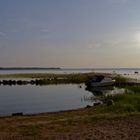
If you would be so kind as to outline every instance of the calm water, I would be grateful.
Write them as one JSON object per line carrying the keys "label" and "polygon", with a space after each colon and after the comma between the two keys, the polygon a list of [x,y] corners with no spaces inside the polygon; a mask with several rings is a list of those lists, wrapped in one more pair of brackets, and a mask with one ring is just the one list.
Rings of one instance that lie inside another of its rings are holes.
{"label": "calm water", "polygon": [[58,85],[38,86],[29,85],[23,86],[0,86],[0,116],[3,116],[10,115],[13,113],[19,112],[23,112],[25,114],[39,113],[46,112],[62,111],[63,110],[74,109],[78,108],[85,107],[88,105],[93,105],[93,103],[97,101],[98,95],[106,94],[107,93],[111,94],[118,93],[123,93],[125,89],[119,89],[114,87],[102,89],[93,89],[87,90],[85,86],[86,85],[68,84],[66,85]]}
{"label": "calm water", "polygon": [[67,74],[72,73],[82,73],[89,72],[93,72],[93,69],[48,69],[44,70],[46,69],[42,70],[38,70],[34,69],[36,70],[0,70],[0,74],[9,74],[13,73],[11,74],[16,73],[62,73],[66,74],[69,73]]}
{"label": "calm water", "polygon": [[84,84],[80,89],[78,85],[72,85],[68,84],[70,85],[59,85],[39,86],[33,86],[29,85],[23,86],[0,86],[0,115],[10,115],[13,113],[18,112],[22,112],[26,114],[29,113],[49,112],[56,111],[71,109],[77,108],[84,107],[87,105],[91,105],[92,103],[93,102],[84,100],[85,97],[89,97],[94,95],[93,94],[85,90]]}
{"label": "calm water", "polygon": [[134,74],[135,70],[136,71],[140,73],[140,68],[69,68],[65,69],[67,68],[64,68],[60,69],[48,69],[44,70],[46,69],[42,70],[0,70],[0,74],[15,73],[79,73],[92,72],[111,73],[126,74]]}
{"label": "calm water", "polygon": [[[28,85],[24,86],[0,86],[0,116],[10,115],[13,113],[19,112],[23,112],[25,114],[35,113],[48,112],[58,111],[78,108],[85,107],[88,105],[93,105],[94,100],[95,98],[95,102],[98,95],[107,94],[124,93],[126,89],[119,89],[115,87],[111,87],[106,89],[97,89],[99,88],[93,89],[85,89],[87,88],[83,85],[81,86],[74,84],[73,85],[69,84],[67,85],[59,85],[37,86]],[[128,77],[132,77],[138,79],[140,79],[140,69],[116,69],[118,70],[110,69],[100,69],[96,70],[86,69],[64,69],[62,70],[41,70],[37,71],[31,70],[22,70],[2,71],[1,69],[0,73],[42,73],[40,72],[49,73],[47,72],[54,73],[72,73],[95,72],[105,72],[116,73],[124,75]],[[139,74],[135,74],[135,71],[139,72],[137,73]]]}

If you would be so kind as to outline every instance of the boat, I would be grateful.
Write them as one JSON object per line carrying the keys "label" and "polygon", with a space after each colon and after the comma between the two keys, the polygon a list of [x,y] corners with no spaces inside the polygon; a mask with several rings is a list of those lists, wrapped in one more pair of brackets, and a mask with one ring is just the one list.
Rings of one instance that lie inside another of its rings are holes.
{"label": "boat", "polygon": [[110,86],[114,84],[115,82],[116,81],[111,79],[111,78],[103,76],[104,75],[97,75],[92,77],[88,80],[87,84],[88,86],[95,87],[99,87]]}

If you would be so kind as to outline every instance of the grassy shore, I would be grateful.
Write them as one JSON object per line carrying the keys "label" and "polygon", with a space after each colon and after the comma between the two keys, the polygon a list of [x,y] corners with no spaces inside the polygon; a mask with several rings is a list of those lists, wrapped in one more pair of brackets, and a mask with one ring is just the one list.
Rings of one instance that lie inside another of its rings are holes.
{"label": "grassy shore", "polygon": [[91,77],[97,75],[102,75],[113,78],[117,83],[122,83],[123,81],[123,83],[128,81],[128,78],[120,76],[120,75],[113,74],[107,73],[97,73],[92,72],[88,73],[79,73],[63,74],[47,73],[27,73],[11,74],[0,74],[0,78],[16,78],[20,79],[25,78],[35,79],[40,80],[39,83],[43,85],[44,83],[44,85],[49,84],[57,84],[61,83],[59,84],[76,83],[84,83]]}
{"label": "grassy shore", "polygon": [[11,74],[0,74],[0,78],[59,78],[59,77],[63,78],[67,78],[72,77],[70,78],[77,77],[78,77],[82,79],[88,76],[92,76],[96,74],[97,73],[90,72],[92,73],[78,73],[66,74],[62,74],[48,73],[25,73]]}
{"label": "grassy shore", "polygon": [[[34,82],[38,83],[37,84],[41,85],[56,84],[62,84],[77,83],[85,83],[89,78],[90,77],[91,77],[97,74],[98,73],[80,73],[66,74],[62,74],[46,73],[23,73],[21,74],[0,74],[0,78],[20,78],[18,79],[27,78],[32,78],[38,80]],[[103,74],[101,75],[109,76],[109,77],[113,75],[109,74]],[[99,72],[98,75],[100,74]]]}
{"label": "grassy shore", "polygon": [[[104,106],[98,106],[100,107],[92,108],[87,108],[70,111],[51,113],[47,113],[35,115],[31,115],[15,117],[8,117],[0,118],[0,138],[6,140],[28,140],[57,139],[61,140],[66,139],[71,139],[73,138],[75,140],[90,139],[94,138],[99,139],[106,139],[106,136],[113,137],[109,139],[119,139],[120,135],[121,134],[116,134],[112,136],[112,134],[117,132],[118,131],[125,137],[127,134],[126,138],[130,138],[134,135],[132,135],[132,129],[129,135],[129,132],[124,132],[122,134],[122,129],[124,130],[123,131],[127,128],[128,124],[131,129],[138,127],[139,130],[140,122],[140,113],[136,111],[137,112],[131,111],[126,110],[128,111],[121,110],[123,111],[118,110],[118,112],[110,110]],[[113,131],[114,132],[110,134],[105,132],[111,131],[109,130]],[[137,135],[136,134],[135,139],[140,137],[139,132],[137,137]],[[134,122],[131,122],[133,118]],[[98,134],[96,133],[98,130]]]}
{"label": "grassy shore", "polygon": [[63,74],[47,73],[25,73],[9,74],[0,74],[0,78],[35,78],[50,79],[60,79],[58,78],[63,79],[69,79],[73,80],[71,79],[76,79],[82,82],[83,81],[84,81],[89,77],[96,75],[100,75],[109,76],[109,77],[113,75],[112,74],[106,73],[97,73],[91,72],[89,73],[77,73]]}
{"label": "grassy shore", "polygon": [[[127,94],[102,97],[106,102],[102,105],[94,107],[91,107],[74,110],[65,111],[50,113],[45,113],[33,115],[18,116],[6,117],[0,117],[0,139],[9,140],[31,140],[54,139],[58,140],[69,139],[79,140],[86,139],[107,139],[107,135],[111,139],[126,139],[130,138],[132,139],[136,139],[140,138],[140,133],[136,132],[140,129],[140,94]],[[113,100],[113,103],[108,105],[106,101]]]}
{"label": "grassy shore", "polygon": [[[46,113],[30,115],[19,116],[5,117],[0,117],[0,139],[7,140],[40,140],[51,139],[55,140],[55,139],[59,140],[70,139],[76,140],[89,139],[119,139],[136,139],[140,138],[140,133],[138,132],[140,129],[140,87],[138,86],[132,86],[127,88],[136,92],[133,94],[127,94],[129,93],[118,95],[113,95],[103,96],[102,99],[104,102],[104,104],[99,106],[94,107],[88,107],[80,109],[67,111],[50,113]],[[0,75],[0,77],[17,78],[41,78],[45,79],[54,78],[54,80],[61,77],[63,80],[66,78],[73,82],[84,82],[91,76],[95,75],[95,73],[87,73],[85,74],[18,74]],[[114,78],[120,82],[127,82],[127,79],[119,76],[115,77],[111,75],[107,74],[106,75]]]}

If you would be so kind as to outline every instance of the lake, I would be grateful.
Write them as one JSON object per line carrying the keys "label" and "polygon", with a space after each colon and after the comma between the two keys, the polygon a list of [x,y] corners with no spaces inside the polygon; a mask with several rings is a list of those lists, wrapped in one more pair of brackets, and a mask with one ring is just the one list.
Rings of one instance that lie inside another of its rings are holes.
{"label": "lake", "polygon": [[30,85],[22,86],[0,86],[0,114],[1,116],[10,115],[13,113],[18,112],[22,112],[26,114],[33,113],[50,112],[64,110],[86,107],[86,105],[91,105],[92,103],[93,102],[84,100],[85,96],[88,97],[93,96],[93,94],[85,90],[85,88],[83,84],[81,89],[78,85],[74,85],[68,84],[70,85],[59,85],[39,86],[34,86]]}
{"label": "lake", "polygon": [[80,85],[76,84],[69,84],[63,85],[65,84],[62,84],[58,85],[38,86],[33,85],[17,86],[19,85],[13,86],[5,86],[1,85],[0,88],[0,116],[5,116],[10,115],[13,113],[22,112],[25,114],[32,114],[46,112],[62,111],[63,110],[75,109],[85,107],[88,105],[93,105],[93,103],[97,101],[97,98],[100,93],[104,94],[108,93],[112,94],[117,93],[123,93],[124,91],[123,89],[119,89],[114,87],[107,89],[94,89],[93,91],[87,90],[84,84]]}
{"label": "lake", "polygon": [[125,74],[134,74],[135,71],[136,73],[136,71],[140,73],[140,68],[69,68],[53,69],[49,69],[45,68],[47,69],[43,68],[45,69],[23,69],[25,70],[20,69],[16,70],[17,69],[13,70],[4,70],[0,69],[0,74],[4,74],[19,73],[81,73],[94,72],[109,73]]}
{"label": "lake", "polygon": [[[1,85],[0,88],[0,116],[5,116],[10,115],[13,113],[19,112],[23,112],[25,114],[32,114],[46,112],[62,111],[63,110],[75,109],[85,107],[88,105],[93,105],[93,104],[96,100],[97,97],[98,99],[98,95],[107,94],[113,94],[124,93],[126,89],[120,89],[116,87],[112,87],[107,89],[86,89],[85,85],[84,84],[80,85],[76,84],[60,84],[58,85],[54,85],[40,86],[30,85],[18,86],[20,85],[12,86],[5,86]],[[17,70],[0,71],[0,73],[39,73],[43,72],[48,73],[78,73],[93,72],[93,70],[89,69],[65,69],[61,70],[53,70],[55,71],[47,70],[35,71],[31,70],[27,70],[20,71],[22,70],[15,71]],[[117,73],[125,74],[127,77],[130,76],[135,76],[133,77],[139,78],[139,73],[137,74],[133,73],[136,71],[140,71],[139,69],[125,69],[127,70],[122,69],[118,69]],[[97,72],[110,72],[110,73],[114,72],[113,69],[98,69]]]}

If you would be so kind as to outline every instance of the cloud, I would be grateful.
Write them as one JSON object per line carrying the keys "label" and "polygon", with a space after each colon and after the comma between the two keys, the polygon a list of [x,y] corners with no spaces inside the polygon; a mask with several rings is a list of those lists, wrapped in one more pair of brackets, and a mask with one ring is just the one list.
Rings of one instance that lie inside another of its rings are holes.
{"label": "cloud", "polygon": [[49,33],[51,32],[47,29],[44,28],[39,31],[45,33]]}
{"label": "cloud", "polygon": [[92,49],[98,49],[109,48],[113,48],[120,45],[121,44],[125,42],[127,42],[125,41],[129,38],[125,36],[128,34],[124,33],[120,32],[122,33],[109,33],[102,37],[94,39],[96,37],[94,37],[92,41],[91,39],[89,43],[88,41],[87,48]]}
{"label": "cloud", "polygon": [[[117,0],[118,1],[124,3],[128,2],[128,0]],[[116,1],[116,0],[115,0],[115,1]]]}
{"label": "cloud", "polygon": [[130,0],[108,0],[112,3],[117,4],[125,4]]}
{"label": "cloud", "polygon": [[0,31],[0,36],[2,36],[2,37],[7,35],[5,33]]}
{"label": "cloud", "polygon": [[100,42],[91,42],[93,43],[89,43],[88,46],[89,49],[98,48],[102,46],[102,43]]}
{"label": "cloud", "polygon": [[133,39],[135,39],[133,40],[140,43],[140,31],[136,31],[138,32],[134,33]]}
{"label": "cloud", "polygon": [[88,48],[91,49],[99,49],[112,47],[112,48],[116,46],[117,46],[123,42],[124,42],[124,40],[116,39],[108,39],[108,40],[94,41],[93,42],[88,44]]}
{"label": "cloud", "polygon": [[101,49],[105,48],[105,49],[109,48],[109,49],[113,48],[111,49],[116,48],[132,48],[136,47],[134,48],[140,47],[140,31],[135,31],[133,32],[125,33],[121,33],[118,35],[111,38],[112,37],[108,38],[104,39],[105,40],[95,41],[95,40],[90,42],[87,46],[89,49]]}

